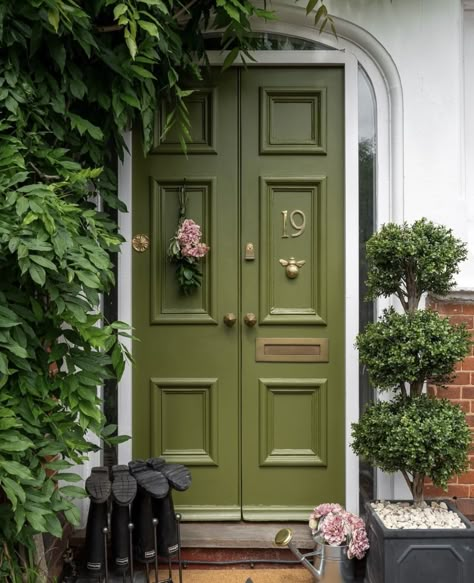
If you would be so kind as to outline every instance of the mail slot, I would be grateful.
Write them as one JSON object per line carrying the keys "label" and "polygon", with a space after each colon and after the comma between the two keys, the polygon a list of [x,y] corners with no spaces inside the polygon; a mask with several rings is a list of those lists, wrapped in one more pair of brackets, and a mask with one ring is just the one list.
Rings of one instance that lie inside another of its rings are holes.
{"label": "mail slot", "polygon": [[258,338],[256,341],[256,362],[328,362],[328,338]]}

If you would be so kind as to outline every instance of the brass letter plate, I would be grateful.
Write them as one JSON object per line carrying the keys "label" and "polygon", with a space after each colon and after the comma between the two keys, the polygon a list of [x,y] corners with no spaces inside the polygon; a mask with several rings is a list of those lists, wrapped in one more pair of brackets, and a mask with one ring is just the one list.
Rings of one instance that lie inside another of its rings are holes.
{"label": "brass letter plate", "polygon": [[329,362],[328,349],[328,338],[258,338],[256,341],[256,362]]}

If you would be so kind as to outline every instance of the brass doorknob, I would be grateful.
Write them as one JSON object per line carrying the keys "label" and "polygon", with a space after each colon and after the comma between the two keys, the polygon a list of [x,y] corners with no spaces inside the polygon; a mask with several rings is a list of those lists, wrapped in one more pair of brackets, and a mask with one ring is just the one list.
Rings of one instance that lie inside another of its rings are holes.
{"label": "brass doorknob", "polygon": [[237,319],[235,314],[233,313],[228,313],[224,315],[223,319],[224,323],[227,327],[231,327],[235,325]]}
{"label": "brass doorknob", "polygon": [[253,327],[255,326],[257,322],[257,318],[255,314],[253,313],[247,313],[244,317],[244,323],[249,327]]}

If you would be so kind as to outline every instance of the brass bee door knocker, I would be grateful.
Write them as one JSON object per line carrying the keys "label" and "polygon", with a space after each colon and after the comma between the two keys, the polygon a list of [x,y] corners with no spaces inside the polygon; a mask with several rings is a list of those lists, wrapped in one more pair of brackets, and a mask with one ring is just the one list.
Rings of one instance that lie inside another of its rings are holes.
{"label": "brass bee door knocker", "polygon": [[289,279],[295,279],[299,274],[299,269],[305,264],[305,260],[301,260],[297,261],[294,257],[290,257],[289,260],[281,259],[279,261],[282,266],[286,268],[286,274]]}

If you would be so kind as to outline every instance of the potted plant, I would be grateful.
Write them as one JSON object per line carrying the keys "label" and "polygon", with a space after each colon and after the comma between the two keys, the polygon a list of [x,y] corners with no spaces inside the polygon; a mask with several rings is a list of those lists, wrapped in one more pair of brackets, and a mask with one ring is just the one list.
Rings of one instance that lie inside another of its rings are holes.
{"label": "potted plant", "polygon": [[[377,322],[369,324],[357,338],[360,360],[367,368],[371,381],[379,392],[391,392],[394,398],[371,403],[352,429],[353,451],[386,472],[401,472],[413,497],[413,507],[406,506],[404,522],[377,516],[372,505],[367,504],[369,537],[371,548],[367,563],[367,582],[372,583],[396,581],[415,581],[419,583],[450,580],[455,572],[461,575],[456,581],[474,581],[474,563],[471,550],[474,543],[474,530],[467,519],[460,518],[461,528],[439,528],[435,518],[447,515],[448,509],[443,507],[426,508],[423,493],[424,478],[430,478],[435,485],[446,489],[449,478],[467,469],[471,434],[461,407],[447,400],[433,397],[424,392],[426,383],[442,388],[452,379],[455,364],[467,355],[470,347],[470,336],[464,326],[455,326],[432,310],[420,309],[419,304],[424,294],[446,295],[453,286],[459,263],[467,257],[466,245],[454,237],[449,229],[421,219],[410,225],[387,224],[367,242],[368,276],[368,299],[395,295],[401,305],[401,312],[391,308],[385,310]],[[402,509],[389,507],[383,514],[402,515]],[[417,521],[421,530],[415,530]]]}
{"label": "potted plant", "polygon": [[275,543],[280,546],[288,546],[302,564],[311,572],[315,579],[322,582],[343,583],[357,580],[356,559],[363,559],[369,547],[365,525],[363,520],[358,516],[345,510],[341,505],[334,503],[323,503],[314,508],[309,517],[309,524],[315,544],[314,552],[303,554],[299,551],[292,539],[292,530],[285,528],[278,532],[275,538]]}

